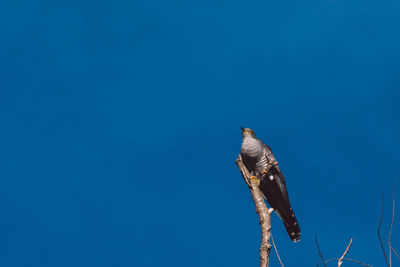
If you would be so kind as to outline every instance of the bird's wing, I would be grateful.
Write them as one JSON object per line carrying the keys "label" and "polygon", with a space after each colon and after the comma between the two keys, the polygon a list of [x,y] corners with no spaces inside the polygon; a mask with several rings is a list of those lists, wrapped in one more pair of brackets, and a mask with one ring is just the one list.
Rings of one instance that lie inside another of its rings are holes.
{"label": "bird's wing", "polygon": [[[274,179],[279,187],[284,196],[288,199],[288,195],[286,187],[286,183],[283,175],[278,165],[272,166],[269,173],[274,176]],[[264,154],[266,157],[269,163],[276,161],[276,160],[273,153],[271,149],[268,145],[264,145]]]}
{"label": "bird's wing", "polygon": [[[296,242],[300,240],[300,229],[297,221],[290,204],[288,194],[284,177],[278,165],[274,165],[269,171],[267,175],[260,184],[260,188],[268,202],[275,210],[284,223],[286,229],[291,239]],[[269,163],[276,160],[270,147],[265,145],[263,152]]]}

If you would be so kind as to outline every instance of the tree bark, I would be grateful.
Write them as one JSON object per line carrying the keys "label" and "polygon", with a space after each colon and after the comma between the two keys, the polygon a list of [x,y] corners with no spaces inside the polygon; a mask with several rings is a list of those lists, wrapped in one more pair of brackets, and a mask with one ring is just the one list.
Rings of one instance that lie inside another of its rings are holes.
{"label": "tree bark", "polygon": [[271,225],[271,214],[274,210],[272,208],[268,209],[265,203],[263,194],[259,187],[260,181],[260,177],[253,179],[249,178],[252,176],[244,165],[242,161],[241,154],[235,161],[245,181],[249,187],[254,203],[256,207],[256,211],[259,217],[259,221],[261,229],[261,235],[260,258],[260,267],[269,267],[269,258],[271,247],[270,241]]}

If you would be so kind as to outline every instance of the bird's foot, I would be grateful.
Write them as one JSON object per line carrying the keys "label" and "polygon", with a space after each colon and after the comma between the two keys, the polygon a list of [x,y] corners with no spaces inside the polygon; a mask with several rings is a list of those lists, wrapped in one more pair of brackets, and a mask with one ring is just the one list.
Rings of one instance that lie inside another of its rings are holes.
{"label": "bird's foot", "polygon": [[249,179],[250,177],[250,181],[258,185],[260,183],[259,179],[255,176],[250,176]]}

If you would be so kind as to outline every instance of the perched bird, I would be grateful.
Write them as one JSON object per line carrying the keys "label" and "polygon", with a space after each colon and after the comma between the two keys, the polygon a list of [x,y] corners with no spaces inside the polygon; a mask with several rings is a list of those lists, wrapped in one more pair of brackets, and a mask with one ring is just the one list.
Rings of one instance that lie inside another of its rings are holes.
{"label": "perched bird", "polygon": [[265,178],[261,180],[259,187],[267,201],[276,212],[282,220],[291,240],[295,242],[300,241],[300,230],[299,225],[290,204],[285,182],[284,177],[281,171],[270,147],[264,144],[261,140],[257,139],[252,129],[248,128],[242,128],[242,133],[243,141],[241,147],[241,155],[243,163],[252,175],[251,179],[258,179],[264,176]]}

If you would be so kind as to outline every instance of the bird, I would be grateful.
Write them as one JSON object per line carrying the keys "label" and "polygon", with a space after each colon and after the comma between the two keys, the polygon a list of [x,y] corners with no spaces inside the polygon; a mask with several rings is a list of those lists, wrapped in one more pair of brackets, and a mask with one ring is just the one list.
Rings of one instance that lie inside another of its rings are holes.
{"label": "bird", "polygon": [[294,242],[300,241],[300,228],[297,220],[290,203],[285,180],[272,151],[270,147],[257,138],[253,130],[249,128],[245,128],[241,127],[243,140],[241,146],[241,155],[243,163],[249,171],[251,175],[250,179],[258,179],[260,189],[270,206],[271,206],[281,219],[289,235],[290,239]]}

